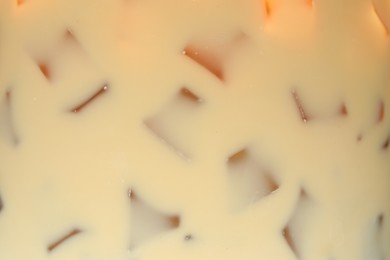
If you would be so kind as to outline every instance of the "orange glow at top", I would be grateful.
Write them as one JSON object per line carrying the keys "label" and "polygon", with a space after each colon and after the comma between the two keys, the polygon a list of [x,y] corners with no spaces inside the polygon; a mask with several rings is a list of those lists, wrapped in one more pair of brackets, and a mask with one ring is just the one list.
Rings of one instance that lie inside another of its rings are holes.
{"label": "orange glow at top", "polygon": [[305,0],[307,5],[308,6],[312,8],[314,4],[314,0]]}
{"label": "orange glow at top", "polygon": [[390,35],[390,29],[386,24],[383,17],[382,16],[380,12],[378,12],[378,10],[374,3],[372,4],[373,10],[379,21],[382,25],[385,31],[386,35]]}
{"label": "orange glow at top", "polygon": [[267,20],[271,15],[273,10],[272,11],[272,6],[270,2],[270,0],[264,0],[263,5],[265,16]]}

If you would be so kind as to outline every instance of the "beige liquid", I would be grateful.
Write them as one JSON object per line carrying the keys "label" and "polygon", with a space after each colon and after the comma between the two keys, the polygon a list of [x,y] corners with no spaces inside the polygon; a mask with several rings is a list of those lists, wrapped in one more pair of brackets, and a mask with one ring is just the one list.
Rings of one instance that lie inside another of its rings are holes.
{"label": "beige liquid", "polygon": [[313,3],[303,0],[245,1],[195,0],[90,0],[76,1],[28,0],[22,1],[0,0],[0,260],[32,259],[139,260],[169,259],[188,260],[270,259],[381,260],[390,258],[390,75],[390,2],[386,0],[318,0]]}

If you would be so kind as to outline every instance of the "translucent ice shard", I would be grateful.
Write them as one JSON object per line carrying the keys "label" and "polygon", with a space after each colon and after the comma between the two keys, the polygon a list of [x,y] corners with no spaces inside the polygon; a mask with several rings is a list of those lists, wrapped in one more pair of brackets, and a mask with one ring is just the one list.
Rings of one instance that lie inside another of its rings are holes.
{"label": "translucent ice shard", "polygon": [[228,169],[229,193],[231,197],[230,200],[235,210],[242,209],[256,202],[262,198],[270,194],[279,188],[278,184],[271,172],[266,168],[250,153],[249,149],[242,149],[230,156],[229,157],[227,163]]}
{"label": "translucent ice shard", "polygon": [[379,214],[369,225],[367,231],[364,235],[363,240],[363,258],[361,259],[368,260],[385,260],[386,258],[384,254],[384,246],[382,238],[383,233],[383,229],[385,218],[384,214]]}
{"label": "translucent ice shard", "polygon": [[188,88],[184,87],[179,89],[175,96],[163,107],[152,116],[146,119],[144,123],[162,142],[172,149],[181,157],[187,160],[192,157],[191,148],[186,138],[186,131],[190,131],[191,129],[187,130],[186,125],[190,122],[192,117],[197,113],[199,107],[204,100]]}
{"label": "translucent ice shard", "polygon": [[129,190],[129,194],[131,209],[131,231],[130,235],[131,243],[130,248],[133,249],[139,246],[164,233],[174,229],[178,228],[180,224],[180,217],[177,215],[172,215],[161,212],[155,209],[149,205],[132,190]]}
{"label": "translucent ice shard", "polygon": [[226,39],[222,42],[213,42],[218,37],[212,37],[211,36],[212,40],[208,39],[207,37],[194,40],[189,42],[185,47],[182,52],[185,56],[189,58],[201,66],[223,82],[225,78],[224,64],[229,55],[237,46],[240,41],[246,37],[243,33],[237,33],[234,37]]}
{"label": "translucent ice shard", "polygon": [[301,256],[302,258],[301,252],[303,244],[303,240],[305,231],[304,229],[305,225],[305,220],[308,215],[308,210],[312,202],[310,198],[304,189],[301,189],[295,209],[287,224],[282,231],[282,234],[287,244],[299,260]]}
{"label": "translucent ice shard", "polygon": [[225,79],[224,78],[224,75],[221,62],[220,59],[210,52],[206,50],[203,50],[198,47],[190,45],[189,45],[184,49],[183,54],[184,54],[188,57],[196,62],[207,70],[221,80]]}

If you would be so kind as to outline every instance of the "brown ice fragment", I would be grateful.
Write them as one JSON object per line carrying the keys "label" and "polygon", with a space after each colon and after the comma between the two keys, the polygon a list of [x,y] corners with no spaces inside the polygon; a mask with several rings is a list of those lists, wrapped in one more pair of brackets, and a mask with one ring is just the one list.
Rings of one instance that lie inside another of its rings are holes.
{"label": "brown ice fragment", "polygon": [[379,103],[378,119],[379,124],[380,123],[383,122],[385,114],[385,108],[383,100],[382,99]]}
{"label": "brown ice fragment", "polygon": [[38,66],[41,72],[45,77],[46,79],[50,81],[51,79],[51,71],[47,63],[41,62],[37,64],[39,65]]}
{"label": "brown ice fragment", "polygon": [[131,189],[129,189],[128,192],[128,198],[131,200],[135,200],[136,198],[136,196],[135,192]]}
{"label": "brown ice fragment", "polygon": [[192,130],[189,126],[193,117],[196,116],[198,107],[202,104],[203,100],[201,97],[186,87],[181,87],[176,93],[171,100],[150,117],[143,121],[144,125],[157,137],[166,145],[171,148],[181,157],[186,160],[189,160],[192,156],[190,142],[187,132]]}
{"label": "brown ice fragment", "polygon": [[308,195],[306,191],[304,191],[306,190],[302,188],[300,191],[300,199],[305,200],[303,199],[308,199]]}
{"label": "brown ice fragment", "polygon": [[202,99],[187,88],[184,87],[180,89],[179,94],[180,97],[193,103],[201,103],[202,101]]}
{"label": "brown ice fragment", "polygon": [[72,44],[82,49],[82,47],[79,42],[72,28],[68,27],[65,31],[63,37],[64,42],[67,42],[68,44]]}
{"label": "brown ice fragment", "polygon": [[10,109],[12,96],[12,92],[9,90],[8,89],[5,93],[5,100],[7,108],[8,109]]}
{"label": "brown ice fragment", "polygon": [[74,31],[73,33],[72,29],[68,28],[67,30],[66,28],[65,35],[65,39],[68,40],[76,40],[75,38]]}
{"label": "brown ice fragment", "polygon": [[232,53],[239,48],[244,41],[248,39],[247,35],[242,31],[237,31],[232,34],[223,35],[204,35],[200,38],[195,37],[189,41],[181,51],[182,54],[196,63],[212,74],[220,80],[224,81],[226,77],[224,67],[225,63],[229,58]]}
{"label": "brown ice fragment", "polygon": [[228,162],[230,164],[236,164],[241,162],[248,158],[248,151],[245,149],[243,149],[239,151],[230,156],[229,155]]}
{"label": "brown ice fragment", "polygon": [[382,150],[387,150],[389,147],[390,139],[390,135],[384,142],[382,145]]}
{"label": "brown ice fragment", "polygon": [[299,113],[301,118],[304,123],[308,122],[309,118],[303,106],[299,96],[296,90],[293,90],[291,93],[294,100]]}
{"label": "brown ice fragment", "polygon": [[52,251],[67,240],[82,232],[82,230],[75,228],[56,241],[50,244],[47,248],[47,249],[50,253]]}
{"label": "brown ice fragment", "polygon": [[166,145],[172,149],[176,152],[176,154],[183,158],[183,159],[188,160],[190,159],[190,155],[182,149],[177,145],[175,143],[169,136],[169,134],[166,130],[162,128],[158,118],[149,118],[144,121],[144,125],[156,136]]}
{"label": "brown ice fragment", "polygon": [[278,188],[279,190],[279,185],[274,178],[273,178],[271,174],[265,174],[265,181],[267,188],[268,186],[269,193],[271,193],[277,190]]}
{"label": "brown ice fragment", "polygon": [[178,216],[172,216],[170,217],[169,218],[169,224],[171,228],[175,228],[179,227],[180,223],[180,217]]}
{"label": "brown ice fragment", "polygon": [[340,116],[344,117],[347,116],[348,116],[348,111],[346,105],[343,103],[340,108],[339,111]]}
{"label": "brown ice fragment", "polygon": [[214,75],[219,79],[223,81],[224,79],[224,73],[222,67],[221,61],[219,57],[208,50],[196,47],[196,46],[189,45],[183,50],[183,54],[185,55],[197,63],[202,66],[207,70]]}
{"label": "brown ice fragment", "polygon": [[80,104],[76,106],[72,109],[69,111],[74,113],[78,113],[81,111],[88,105],[97,98],[101,96],[107,92],[109,88],[109,85],[106,83],[95,93],[89,98]]}
{"label": "brown ice fragment", "polygon": [[301,188],[296,207],[290,219],[287,224],[282,231],[282,234],[286,242],[296,257],[300,258],[299,246],[297,238],[303,236],[299,233],[304,232],[302,229],[304,218],[308,215],[306,211],[308,206],[308,202],[310,202],[310,198],[305,190]]}
{"label": "brown ice fragment", "polygon": [[290,248],[297,257],[298,255],[297,250],[294,239],[292,237],[290,230],[288,226],[287,226],[283,229],[282,233],[285,240]]}
{"label": "brown ice fragment", "polygon": [[130,199],[131,213],[131,230],[130,234],[131,242],[131,248],[134,248],[142,244],[147,242],[157,236],[178,228],[180,225],[180,216],[176,215],[172,215],[163,213],[147,204],[142,198],[135,194],[134,189],[129,192]]}

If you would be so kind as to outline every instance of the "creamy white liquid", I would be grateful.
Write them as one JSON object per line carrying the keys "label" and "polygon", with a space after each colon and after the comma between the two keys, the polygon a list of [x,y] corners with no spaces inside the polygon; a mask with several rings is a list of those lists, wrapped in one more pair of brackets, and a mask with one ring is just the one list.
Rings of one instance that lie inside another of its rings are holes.
{"label": "creamy white liquid", "polygon": [[259,0],[230,1],[212,0],[26,0],[22,1],[0,0],[0,259],[157,260],[161,259],[196,260],[262,259],[371,260],[390,259],[390,65],[390,2],[386,0],[315,0],[271,0],[266,3]]}

